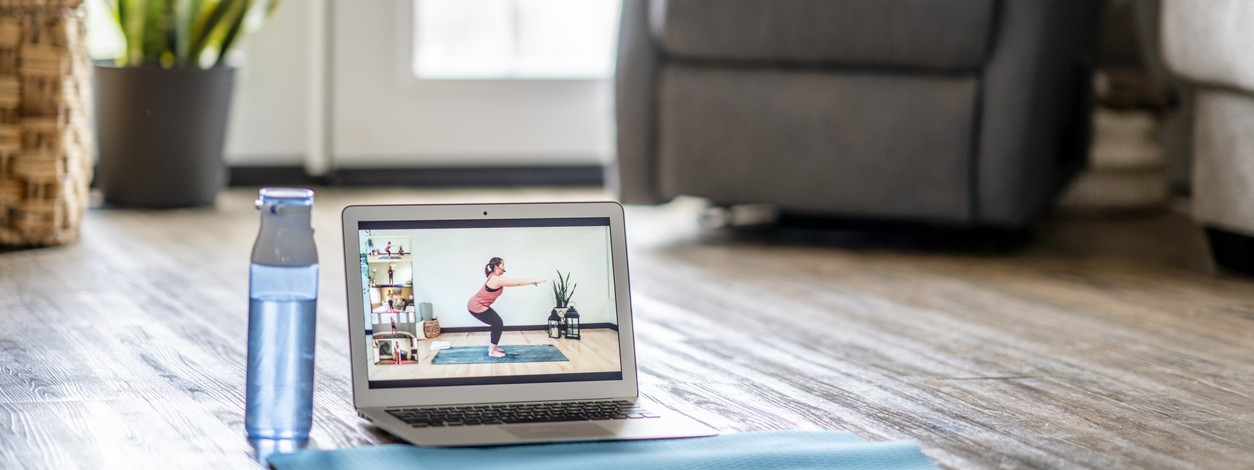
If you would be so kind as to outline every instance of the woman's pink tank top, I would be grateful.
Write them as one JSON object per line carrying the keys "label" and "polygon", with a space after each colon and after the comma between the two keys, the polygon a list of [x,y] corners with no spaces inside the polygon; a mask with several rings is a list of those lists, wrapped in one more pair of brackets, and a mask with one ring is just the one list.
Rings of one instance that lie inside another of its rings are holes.
{"label": "woman's pink tank top", "polygon": [[503,293],[504,285],[494,291],[489,291],[485,283],[471,298],[468,303],[468,311],[475,313],[482,313],[488,310],[494,302]]}

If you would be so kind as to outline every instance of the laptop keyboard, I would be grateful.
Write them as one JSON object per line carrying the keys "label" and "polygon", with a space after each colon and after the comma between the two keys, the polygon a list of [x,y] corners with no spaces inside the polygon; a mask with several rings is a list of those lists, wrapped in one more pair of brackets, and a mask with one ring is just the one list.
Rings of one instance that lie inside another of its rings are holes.
{"label": "laptop keyboard", "polygon": [[461,406],[387,409],[386,412],[416,428],[432,427],[554,422],[571,421],[633,419],[644,419],[659,418],[656,414],[626,400],[614,401],[590,401]]}

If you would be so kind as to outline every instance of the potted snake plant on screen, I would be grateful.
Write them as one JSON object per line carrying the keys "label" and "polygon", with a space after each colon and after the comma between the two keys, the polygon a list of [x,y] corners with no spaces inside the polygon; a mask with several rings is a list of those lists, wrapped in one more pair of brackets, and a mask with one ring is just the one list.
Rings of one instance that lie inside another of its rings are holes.
{"label": "potted snake plant on screen", "polygon": [[558,269],[557,274],[557,278],[552,287],[555,301],[555,307],[550,314],[557,316],[559,324],[559,334],[565,334],[566,328],[566,315],[570,308],[570,302],[577,284],[570,284],[570,271],[563,277],[562,273]]}
{"label": "potted snake plant on screen", "polygon": [[98,181],[107,203],[147,207],[186,207],[212,204],[225,182],[226,170],[223,154],[227,124],[236,70],[228,61],[244,37],[258,28],[276,11],[279,0],[110,0],[107,5],[125,45],[123,54],[113,61],[95,63],[95,92],[99,153]]}

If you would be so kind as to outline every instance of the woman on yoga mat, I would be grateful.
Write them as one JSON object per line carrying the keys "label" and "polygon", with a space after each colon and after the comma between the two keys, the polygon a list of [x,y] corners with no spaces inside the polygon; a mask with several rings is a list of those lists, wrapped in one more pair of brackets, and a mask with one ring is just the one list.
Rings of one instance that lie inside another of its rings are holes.
{"label": "woman on yoga mat", "polygon": [[499,314],[490,307],[502,295],[504,287],[522,286],[529,285],[537,286],[546,281],[534,279],[514,279],[501,277],[506,272],[504,262],[501,257],[492,257],[484,269],[487,280],[471,298],[468,303],[468,310],[475,318],[491,327],[490,344],[488,350],[488,356],[499,358],[505,357],[506,353],[498,347],[503,329],[503,321]]}

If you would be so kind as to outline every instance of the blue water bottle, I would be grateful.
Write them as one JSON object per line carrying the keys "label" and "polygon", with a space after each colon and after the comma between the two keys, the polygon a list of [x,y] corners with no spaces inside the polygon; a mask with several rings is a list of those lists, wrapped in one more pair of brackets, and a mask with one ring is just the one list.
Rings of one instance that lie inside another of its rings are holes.
{"label": "blue water bottle", "polygon": [[260,230],[251,255],[250,276],[246,402],[245,424],[248,437],[257,445],[259,440],[270,441],[267,445],[288,448],[302,447],[312,427],[312,415],[318,263],[311,225],[313,191],[307,189],[265,188],[260,191],[257,207],[260,212]]}

